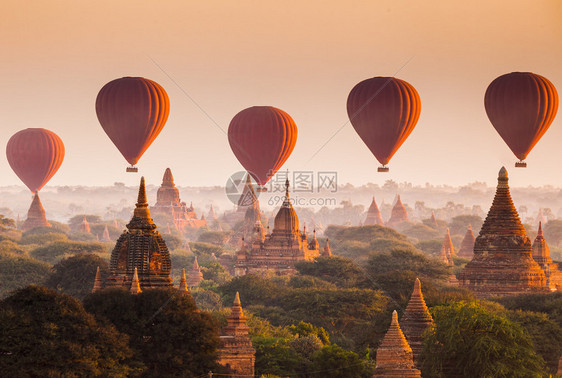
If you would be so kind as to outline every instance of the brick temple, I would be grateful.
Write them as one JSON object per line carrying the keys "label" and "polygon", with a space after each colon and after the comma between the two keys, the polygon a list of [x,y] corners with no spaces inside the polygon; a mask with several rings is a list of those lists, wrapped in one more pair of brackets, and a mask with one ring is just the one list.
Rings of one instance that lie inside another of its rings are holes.
{"label": "brick temple", "polygon": [[367,214],[364,222],[363,225],[377,225],[384,226],[384,223],[379,209],[376,203],[375,198],[373,195],[372,201],[367,212]]}
{"label": "brick temple", "polygon": [[542,222],[539,222],[538,232],[532,246],[533,253],[532,254],[534,260],[541,268],[545,274],[548,288],[552,291],[562,290],[562,273],[559,268],[558,264],[554,263],[550,255],[549,247],[544,237],[542,229]]}
{"label": "brick temple", "polygon": [[50,223],[46,220],[46,213],[39,198],[38,193],[35,193],[32,202],[28,211],[27,217],[22,226],[21,225],[21,230],[25,232],[34,228],[41,227],[51,227]]}
{"label": "brick temple", "polygon": [[132,219],[126,226],[127,229],[118,239],[111,255],[110,262],[110,274],[106,281],[106,287],[122,287],[130,289],[136,277],[141,289],[173,287],[170,276],[171,265],[170,255],[167,246],[151,217],[147,202],[144,177],[142,177],[140,184],[136,206]]}
{"label": "brick temple", "polygon": [[472,290],[477,297],[484,298],[494,296],[513,295],[548,291],[546,277],[540,266],[533,259],[533,251],[531,242],[520,219],[511,197],[508,182],[508,172],[503,166],[499,173],[496,193],[490,209],[474,245],[474,256],[459,275],[460,286]]}
{"label": "brick temple", "polygon": [[179,191],[175,185],[172,173],[170,168],[166,168],[161,185],[157,192],[157,201],[151,208],[154,215],[164,215],[170,218],[173,223],[178,230],[183,231],[188,228],[198,228],[208,225],[205,219],[198,219],[192,204],[188,207],[185,202],[180,201]]}
{"label": "brick temple", "polygon": [[279,275],[296,273],[295,263],[301,261],[311,261],[320,255],[319,244],[314,233],[310,243],[305,229],[301,232],[299,228],[299,219],[291,203],[289,195],[289,180],[285,182],[285,199],[274,220],[274,230],[270,233],[266,232],[260,221],[256,221],[252,240],[249,248],[244,242],[240,251],[238,251],[235,266],[235,275],[240,276],[253,273],[260,274],[271,272]]}
{"label": "brick temple", "polygon": [[475,237],[472,228],[470,224],[469,224],[468,228],[464,237],[461,243],[460,248],[458,252],[458,256],[463,258],[472,259],[474,252]]}
{"label": "brick temple", "polygon": [[401,200],[400,195],[397,195],[397,199],[392,209],[390,218],[387,223],[387,227],[394,227],[401,223],[409,220],[408,218],[407,211]]}
{"label": "brick temple", "polygon": [[454,264],[452,257],[455,255],[454,247],[450,236],[450,232],[448,228],[442,244],[440,252],[440,260],[445,264],[449,266],[453,266]]}

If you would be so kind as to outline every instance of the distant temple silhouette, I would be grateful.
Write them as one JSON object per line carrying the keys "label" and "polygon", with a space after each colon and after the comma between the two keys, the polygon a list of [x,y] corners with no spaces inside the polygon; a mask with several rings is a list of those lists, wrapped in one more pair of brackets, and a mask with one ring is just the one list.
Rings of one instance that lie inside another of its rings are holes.
{"label": "distant temple silhouette", "polygon": [[22,226],[21,225],[21,230],[25,232],[34,228],[39,227],[51,227],[50,223],[46,220],[46,214],[38,195],[38,193],[35,193],[32,202],[28,211],[27,217]]}
{"label": "distant temple silhouette", "polygon": [[379,209],[376,203],[375,198],[374,196],[373,196],[371,204],[367,212],[367,214],[364,223],[362,224],[366,226],[369,225],[377,225],[384,226],[384,223]]}
{"label": "distant temple silhouette", "polygon": [[290,200],[289,193],[289,180],[285,181],[285,199],[274,220],[274,230],[270,233],[266,232],[261,222],[256,219],[251,243],[248,248],[245,242],[237,255],[235,266],[235,275],[239,276],[251,273],[264,273],[271,272],[277,274],[296,274],[295,263],[299,261],[311,261],[316,257],[320,256],[320,248],[314,231],[312,239],[309,243],[305,228],[301,233],[299,229],[299,220]]}
{"label": "distant temple silhouette", "polygon": [[180,200],[179,191],[175,185],[172,173],[170,168],[166,168],[161,186],[157,192],[157,201],[151,208],[154,215],[162,214],[170,217],[174,225],[178,230],[183,231],[188,228],[199,228],[207,225],[205,218],[198,219],[192,204],[188,208],[186,204]]}

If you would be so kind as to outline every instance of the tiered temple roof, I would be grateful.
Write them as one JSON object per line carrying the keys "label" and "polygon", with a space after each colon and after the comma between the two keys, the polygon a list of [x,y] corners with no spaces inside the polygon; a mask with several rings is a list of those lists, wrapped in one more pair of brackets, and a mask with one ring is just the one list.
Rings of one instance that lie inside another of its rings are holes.
{"label": "tiered temple roof", "polygon": [[420,279],[416,278],[412,294],[401,320],[401,327],[406,338],[412,350],[414,362],[416,363],[422,350],[423,332],[429,327],[433,327],[433,320],[425,302],[421,289]]}
{"label": "tiered temple roof", "polygon": [[38,195],[38,193],[35,193],[32,202],[28,211],[27,218],[21,227],[22,231],[27,231],[37,227],[51,227],[50,223],[46,220],[46,214]]}
{"label": "tiered temple roof", "polygon": [[229,367],[234,375],[232,376],[254,376],[255,352],[249,334],[249,328],[246,324],[247,319],[244,314],[241,305],[239,294],[237,291],[230,314],[227,318],[227,324],[224,328],[223,333],[220,338],[224,345],[218,350],[219,364]]}
{"label": "tiered temple roof", "polygon": [[203,280],[203,275],[200,269],[197,259],[197,257],[195,257],[194,262],[190,271],[188,275],[187,284],[189,288],[197,287]]}
{"label": "tiered temple roof", "polygon": [[182,268],[182,273],[180,278],[179,289],[180,292],[188,293],[189,291],[186,278],[185,268]]}
{"label": "tiered temple roof", "polygon": [[533,258],[541,268],[545,274],[547,281],[547,285],[551,291],[562,290],[562,273],[559,268],[558,264],[554,263],[550,255],[549,247],[544,237],[542,229],[542,224],[540,221],[537,235],[532,245],[533,253]]}
{"label": "tiered temple roof", "polygon": [[449,266],[453,266],[454,264],[452,257],[454,256],[455,252],[454,253],[454,248],[450,235],[449,229],[447,229],[447,232],[444,238],[441,249],[440,254],[440,260],[444,263]]}
{"label": "tiered temple roof", "polygon": [[363,225],[379,225],[383,226],[384,224],[381,214],[375,200],[375,197],[373,196],[371,204],[367,212],[367,215]]}
{"label": "tiered temple roof", "polygon": [[461,243],[461,244],[460,248],[458,252],[458,256],[461,257],[465,258],[472,259],[472,258],[474,254],[474,248],[475,238],[471,225],[469,224],[468,228],[464,237]]}
{"label": "tiered temple roof", "polygon": [[475,242],[473,258],[459,275],[460,286],[473,290],[478,297],[484,298],[492,296],[511,295],[534,292],[544,292],[548,290],[545,274],[532,257],[532,249],[531,242],[526,233],[510,195],[507,170],[503,166],[499,173],[497,189],[493,202],[485,221]]}
{"label": "tiered temple roof", "polygon": [[235,264],[235,275],[239,276],[251,273],[263,273],[272,272],[278,274],[292,274],[297,273],[294,264],[299,261],[309,261],[320,255],[318,243],[313,240],[309,243],[306,233],[299,230],[299,219],[291,203],[289,195],[289,183],[287,179],[285,186],[285,199],[274,220],[274,230],[269,234],[265,234],[262,226],[260,238],[254,237],[251,241],[251,245],[243,244],[242,248],[237,254],[237,260]]}
{"label": "tiered temple roof", "polygon": [[101,240],[103,242],[110,242],[111,240],[108,229],[107,225],[106,225],[103,232]]}
{"label": "tiered temple roof", "polygon": [[438,225],[436,217],[434,212],[433,210],[431,216],[430,220],[431,218],[431,223],[432,227],[436,228],[437,230],[438,226]]}
{"label": "tiered temple roof", "polygon": [[155,205],[150,207],[155,215],[162,214],[169,216],[177,229],[182,231],[188,228],[199,228],[208,224],[204,219],[198,219],[192,204],[188,207],[187,207],[186,203],[180,200],[179,191],[175,185],[172,173],[170,168],[166,168],[161,185],[157,192],[157,200]]}
{"label": "tiered temple roof", "polygon": [[137,273],[140,288],[144,289],[149,288],[172,287],[172,281],[170,277],[171,265],[170,255],[166,244],[150,216],[150,212],[146,198],[146,194],[144,177],[141,177],[137,203],[131,221],[126,225],[127,229],[118,239],[111,255],[110,264],[110,275],[107,280],[106,287],[121,287],[130,288],[133,280],[133,274]]}
{"label": "tiered temple roof", "polygon": [[397,195],[397,199],[395,204],[393,208],[392,209],[391,216],[387,224],[388,227],[394,227],[400,223],[406,221],[408,221],[408,217],[406,209],[403,204],[401,200],[400,195]]}
{"label": "tiered temple roof", "polygon": [[421,377],[421,372],[415,368],[412,351],[399,325],[396,311],[393,311],[391,324],[388,330],[376,352],[376,366],[373,377],[405,378],[412,377]]}

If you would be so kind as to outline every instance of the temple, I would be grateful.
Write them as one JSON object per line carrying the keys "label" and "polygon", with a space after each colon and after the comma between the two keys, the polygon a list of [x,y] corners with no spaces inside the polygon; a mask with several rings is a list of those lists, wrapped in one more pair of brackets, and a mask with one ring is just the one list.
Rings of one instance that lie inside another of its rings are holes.
{"label": "temple", "polygon": [[376,352],[376,366],[373,377],[388,377],[396,378],[421,377],[421,372],[414,366],[412,350],[407,341],[399,325],[396,311],[393,311],[391,324],[388,330]]}
{"label": "temple", "polygon": [[433,326],[433,320],[425,302],[421,289],[420,279],[416,278],[413,291],[405,311],[402,317],[401,322],[403,332],[412,350],[414,363],[417,362],[422,350],[422,344],[423,340],[422,336],[426,329]]}
{"label": "temple", "polygon": [[254,377],[255,354],[256,352],[253,346],[249,334],[249,328],[246,324],[246,318],[243,313],[238,291],[234,300],[230,315],[227,318],[227,323],[220,338],[223,345],[218,351],[218,363],[230,369],[233,377],[241,376]]}
{"label": "temple", "polygon": [[198,262],[197,257],[195,257],[193,265],[188,275],[187,282],[187,287],[189,288],[193,288],[199,286],[199,285],[203,279],[203,275],[200,269]]}
{"label": "temple", "polygon": [[431,226],[437,229],[438,227],[438,225],[436,217],[434,211],[432,211],[431,218],[430,217],[431,222]]}
{"label": "temple", "polygon": [[550,255],[550,251],[543,234],[541,221],[539,224],[538,232],[532,246],[533,253],[532,254],[534,260],[541,268],[545,274],[548,288],[552,291],[562,290],[562,273],[559,269],[558,264],[554,263]]}
{"label": "temple", "polygon": [[363,224],[364,225],[377,225],[384,226],[384,222],[383,222],[381,214],[375,200],[375,197],[373,196],[371,204],[367,212],[367,215]]}
{"label": "temple", "polygon": [[35,193],[32,202],[28,211],[27,217],[23,224],[21,228],[22,231],[27,231],[37,227],[51,227],[50,223],[46,220],[46,214],[38,195],[38,193]]}
{"label": "temple", "polygon": [[467,231],[461,243],[461,245],[457,255],[463,258],[472,259],[472,258],[474,254],[474,248],[475,238],[471,225],[469,224]]}
{"label": "temple", "polygon": [[454,264],[452,257],[454,256],[455,252],[454,253],[454,248],[450,235],[449,229],[447,229],[447,232],[444,238],[441,249],[440,254],[440,260],[445,264],[449,266],[453,266]]}
{"label": "temple", "polygon": [[474,245],[474,256],[459,275],[460,286],[472,290],[479,298],[548,291],[546,277],[542,269],[533,259],[531,242],[526,233],[510,195],[507,170],[503,166],[499,173],[497,189],[493,202]]}
{"label": "temple", "polygon": [[103,232],[101,240],[103,242],[110,242],[111,240],[109,233],[109,231],[107,225],[106,225]]}
{"label": "temple", "polygon": [[79,226],[78,231],[82,233],[91,233],[91,229],[86,217],[86,215],[84,215],[83,220]]}
{"label": "temple", "polygon": [[259,201],[255,193],[250,178],[249,174],[244,188],[243,193],[238,202],[239,203],[237,213],[244,212],[243,216],[242,223],[237,225],[237,229],[229,240],[229,245],[230,245],[236,248],[240,247],[241,241],[244,241],[246,248],[250,247],[255,233],[256,232],[263,232],[262,214],[260,208]]}
{"label": "temple", "polygon": [[163,215],[169,217],[179,231],[183,231],[188,228],[199,228],[208,224],[204,219],[198,219],[192,204],[188,208],[186,203],[181,201],[179,195],[179,190],[176,188],[170,168],[166,168],[161,186],[157,192],[157,200],[155,205],[151,206],[151,209],[154,215]]}
{"label": "temple", "polygon": [[285,199],[274,220],[274,230],[270,233],[265,231],[261,222],[256,221],[252,239],[249,247],[244,243],[238,252],[235,267],[235,275],[240,276],[252,273],[262,274],[270,272],[280,275],[296,273],[295,263],[299,261],[310,261],[320,255],[319,244],[314,233],[312,240],[308,241],[306,230],[299,231],[299,220],[289,198],[289,180],[285,182]]}
{"label": "temple", "polygon": [[403,222],[408,221],[408,217],[407,212],[402,202],[401,201],[400,195],[397,195],[397,199],[392,209],[391,215],[389,221],[387,222],[387,226],[390,227],[394,227]]}
{"label": "temple", "polygon": [[131,221],[126,225],[127,229],[118,239],[111,255],[110,264],[110,274],[106,281],[106,287],[123,287],[129,289],[134,281],[134,273],[141,289],[172,287],[172,281],[170,277],[171,267],[170,255],[165,242],[160,234],[156,229],[157,227],[151,218],[147,203],[144,176],[140,183],[137,203]]}
{"label": "temple", "polygon": [[246,214],[246,210],[251,207],[253,207],[257,200],[257,197],[253,188],[251,180],[251,175],[247,173],[246,180],[242,193],[238,199],[236,209],[234,212],[226,213],[223,217],[224,221],[232,226],[234,226],[238,223],[244,220]]}
{"label": "temple", "polygon": [[329,244],[329,240],[327,237],[326,242],[326,243],[322,251],[321,255],[324,257],[331,257],[332,255],[332,253]]}

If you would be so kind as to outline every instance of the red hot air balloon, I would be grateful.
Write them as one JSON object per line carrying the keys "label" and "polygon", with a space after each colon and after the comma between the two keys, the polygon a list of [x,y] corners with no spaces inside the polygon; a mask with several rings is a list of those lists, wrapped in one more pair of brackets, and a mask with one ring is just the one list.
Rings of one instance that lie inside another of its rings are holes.
{"label": "red hot air balloon", "polygon": [[526,167],[524,160],[535,145],[548,129],[556,115],[558,107],[558,95],[555,87],[549,80],[539,75],[527,72],[514,72],[497,77],[487,88],[484,101],[488,117],[496,130],[515,155],[520,161],[515,163],[515,167]]}
{"label": "red hot air balloon", "polygon": [[298,130],[294,120],[285,112],[272,106],[254,106],[241,111],[231,120],[228,131],[229,142],[232,150],[239,161],[261,187],[259,190],[264,191],[263,185],[276,173],[288,158],[293,150],[296,143]]}
{"label": "red hot air balloon", "polygon": [[20,131],[13,135],[9,140],[6,147],[6,153],[9,164],[15,173],[30,190],[31,192],[36,193],[44,186],[57,171],[63,162],[65,151],[64,145],[61,139],[53,132],[42,128],[29,128]]}
{"label": "red hot air balloon", "polygon": [[170,108],[168,95],[160,85],[153,81],[140,77],[125,77],[108,82],[99,92],[96,101],[96,111],[98,119],[103,129],[131,166],[127,168],[127,172],[138,172],[137,168],[133,167],[162,130],[168,117]]}
{"label": "red hot air balloon", "polygon": [[347,100],[347,110],[349,118],[354,128],[361,138],[377,159],[383,166],[378,168],[378,172],[387,172],[389,168],[385,166],[414,129],[420,115],[421,107],[420,97],[414,87],[405,81],[392,77],[374,77],[358,83],[351,91]]}

